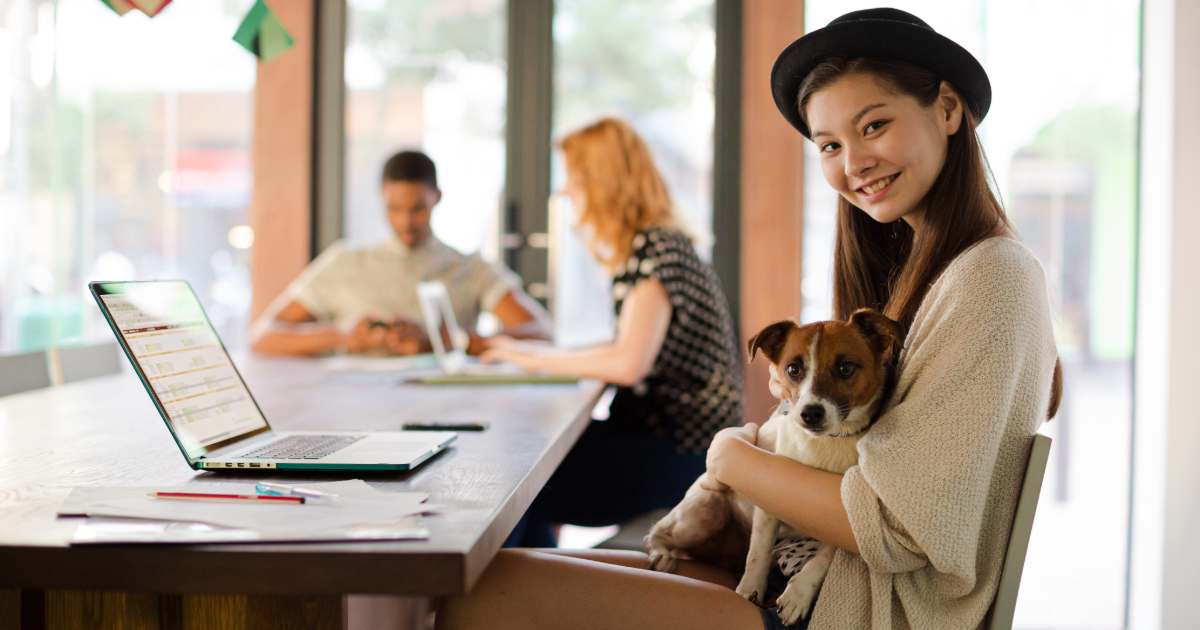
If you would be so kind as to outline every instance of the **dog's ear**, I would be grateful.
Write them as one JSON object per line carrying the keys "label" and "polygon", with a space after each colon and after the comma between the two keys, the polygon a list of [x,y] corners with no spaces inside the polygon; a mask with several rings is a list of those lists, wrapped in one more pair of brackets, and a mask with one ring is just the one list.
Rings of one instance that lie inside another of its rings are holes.
{"label": "dog's ear", "polygon": [[857,311],[851,315],[849,322],[867,341],[874,352],[882,353],[894,344],[902,343],[904,334],[901,325],[874,310],[865,308]]}
{"label": "dog's ear", "polygon": [[786,343],[788,335],[799,326],[792,319],[783,319],[771,323],[748,341],[749,362],[754,360],[757,351],[761,349],[764,355],[769,361],[776,363]]}

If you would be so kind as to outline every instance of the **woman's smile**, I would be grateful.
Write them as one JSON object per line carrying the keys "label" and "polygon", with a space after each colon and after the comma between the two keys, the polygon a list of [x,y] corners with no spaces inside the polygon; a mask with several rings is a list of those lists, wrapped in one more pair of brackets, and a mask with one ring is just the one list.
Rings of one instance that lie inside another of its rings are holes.
{"label": "woman's smile", "polygon": [[861,187],[856,190],[866,203],[873,203],[882,199],[892,191],[894,182],[899,178],[900,174],[896,173],[888,176],[876,179]]}

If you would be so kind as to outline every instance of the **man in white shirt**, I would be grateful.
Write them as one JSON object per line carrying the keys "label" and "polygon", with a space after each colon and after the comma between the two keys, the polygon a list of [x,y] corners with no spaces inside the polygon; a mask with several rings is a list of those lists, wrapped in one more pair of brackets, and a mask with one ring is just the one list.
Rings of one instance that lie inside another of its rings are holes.
{"label": "man in white shirt", "polygon": [[458,323],[471,334],[470,352],[482,351],[483,341],[474,331],[480,312],[493,312],[508,337],[550,339],[548,317],[539,304],[523,292],[520,279],[503,265],[486,263],[477,255],[465,256],[439,241],[433,234],[430,221],[433,208],[441,200],[434,163],[423,152],[407,151],[394,155],[385,164],[381,191],[394,235],[382,244],[359,250],[346,249],[340,241],[329,247],[272,303],[251,329],[254,350],[267,354],[306,355],[341,349],[351,352],[379,349],[398,354],[412,354],[430,350],[415,289],[419,282],[439,280],[446,284]]}

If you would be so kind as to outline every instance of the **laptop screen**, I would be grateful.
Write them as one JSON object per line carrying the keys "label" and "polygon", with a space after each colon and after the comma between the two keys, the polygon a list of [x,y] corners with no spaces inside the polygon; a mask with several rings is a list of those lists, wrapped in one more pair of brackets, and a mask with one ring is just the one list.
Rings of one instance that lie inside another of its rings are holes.
{"label": "laptop screen", "polygon": [[191,460],[253,434],[269,430],[269,426],[233,364],[190,286],[184,281],[150,281],[146,282],[97,282],[90,285],[106,316],[184,453]]}

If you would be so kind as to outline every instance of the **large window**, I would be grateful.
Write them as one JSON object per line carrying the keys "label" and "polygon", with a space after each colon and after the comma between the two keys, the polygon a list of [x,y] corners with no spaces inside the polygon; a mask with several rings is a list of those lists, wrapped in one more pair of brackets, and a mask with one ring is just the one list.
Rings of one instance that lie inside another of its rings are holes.
{"label": "large window", "polygon": [[[554,52],[553,130],[556,138],[609,115],[630,123],[647,143],[666,182],[680,219],[693,235],[701,258],[711,260],[713,110],[713,76],[715,53],[714,0],[556,0],[553,26]],[[554,285],[552,303],[559,342],[570,344],[593,342],[611,334],[609,283],[569,228],[575,220],[568,200],[560,198],[551,207],[554,230]],[[566,181],[560,155],[555,157],[552,184],[556,190]]]}
{"label": "large window", "polygon": [[[1042,429],[1054,442],[1023,575],[1015,622],[1018,628],[1117,628],[1124,627],[1129,496],[1135,249],[1139,7],[1137,0],[961,3],[953,0],[899,1],[893,5],[912,12],[971,51],[987,68],[995,92],[992,108],[980,132],[1010,218],[1027,246],[1039,257],[1046,272],[1065,377],[1065,402],[1057,418]],[[826,318],[830,311],[830,264],[835,196],[823,180],[814,146],[806,142],[804,269],[804,318],[809,321]],[[807,30],[818,28],[844,12],[872,7],[875,3],[839,0],[807,0]]]}
{"label": "large window", "polygon": [[434,0],[351,0],[348,5],[348,28],[345,60],[346,102],[346,189],[345,236],[353,246],[381,241],[390,234],[380,196],[381,168],[388,157],[401,149],[422,149],[436,162],[443,199],[432,217],[436,237],[465,254],[481,251],[486,258],[497,259],[498,208],[505,178],[506,32],[506,1],[449,2]]}
{"label": "large window", "polygon": [[608,115],[630,122],[650,146],[682,217],[700,240],[707,260],[711,241],[713,106],[713,73],[715,53],[714,0],[663,1],[659,0],[556,0],[553,30],[555,46],[553,127],[556,137]]}
{"label": "large window", "polygon": [[250,295],[246,258],[252,238],[246,227],[252,182],[249,154],[256,60],[230,39],[246,6],[239,2],[180,2],[169,6],[153,20],[135,11],[120,18],[97,0],[0,0],[0,351],[20,351],[111,336],[86,291],[86,281],[185,277],[192,283],[226,342],[236,347],[244,342]]}

